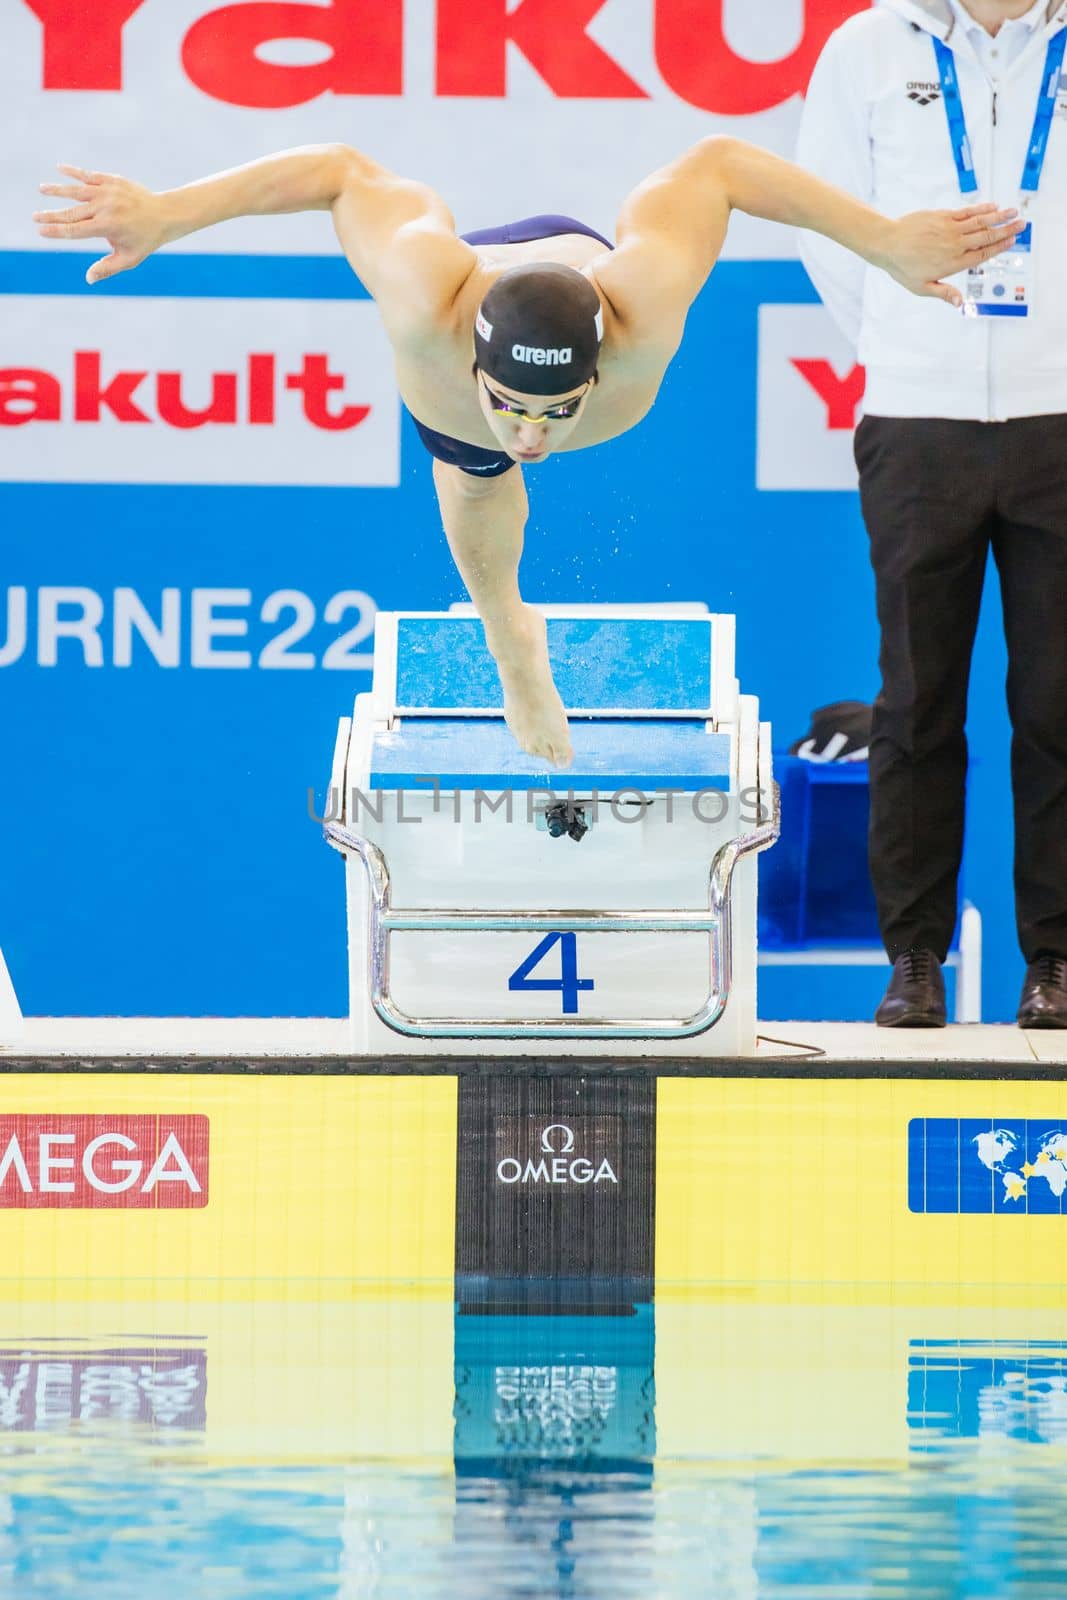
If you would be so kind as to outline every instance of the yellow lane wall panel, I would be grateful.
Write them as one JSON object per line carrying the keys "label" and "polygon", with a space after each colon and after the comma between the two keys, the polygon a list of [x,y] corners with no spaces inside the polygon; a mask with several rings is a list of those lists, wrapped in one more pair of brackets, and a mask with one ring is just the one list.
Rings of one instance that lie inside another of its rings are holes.
{"label": "yellow lane wall panel", "polygon": [[934,1215],[908,1211],[908,1125],[913,1118],[990,1119],[995,1124],[1022,1118],[1067,1127],[1067,1087],[1064,1083],[867,1080],[663,1079],[659,1082],[657,1106],[656,1261],[657,1293],[671,1285],[749,1283],[799,1286],[830,1283],[1018,1285],[1067,1285],[1067,1217],[1057,1215]]}
{"label": "yellow lane wall panel", "polygon": [[129,1208],[120,1202],[81,1209],[58,1208],[7,1204],[0,1209],[0,1278],[19,1281],[25,1294],[44,1281],[132,1282],[163,1279],[189,1284],[227,1279],[235,1283],[438,1284],[450,1295],[454,1261],[456,1082],[453,1078],[164,1076],[11,1075],[2,1079],[0,1112],[7,1115],[63,1117],[200,1116],[209,1120],[208,1203],[196,1208]]}
{"label": "yellow lane wall panel", "polygon": [[[82,1119],[83,1137],[109,1119],[204,1118],[209,1128],[205,1198],[170,1204],[127,1203],[128,1191],[75,1207],[38,1192],[40,1172],[29,1172],[31,1194],[21,1195],[24,1177],[9,1160],[0,1209],[0,1275],[8,1298],[92,1282],[100,1295],[180,1281],[185,1294],[213,1293],[225,1281],[228,1296],[315,1296],[326,1283],[335,1296],[434,1292],[450,1300],[456,1256],[457,1079],[446,1076],[49,1075],[5,1075],[0,1090],[2,1129],[47,1117],[49,1128]],[[1067,1085],[1061,1083],[903,1080],[661,1078],[656,1087],[654,1164],[631,1151],[621,1167],[618,1203],[655,1220],[656,1297],[703,1286],[753,1285],[795,1294],[839,1284],[891,1284],[915,1294],[946,1284],[1067,1295],[1067,1218],[1061,1215],[921,1214],[908,1210],[909,1125],[915,1118],[963,1119],[1067,1129]],[[497,1123],[491,1117],[465,1130],[479,1145],[476,1183],[495,1196]],[[569,1189],[532,1197],[558,1209],[562,1226],[576,1214]],[[114,1182],[117,1150],[111,1146],[99,1158]],[[534,1144],[540,1148],[545,1118],[531,1114]]]}

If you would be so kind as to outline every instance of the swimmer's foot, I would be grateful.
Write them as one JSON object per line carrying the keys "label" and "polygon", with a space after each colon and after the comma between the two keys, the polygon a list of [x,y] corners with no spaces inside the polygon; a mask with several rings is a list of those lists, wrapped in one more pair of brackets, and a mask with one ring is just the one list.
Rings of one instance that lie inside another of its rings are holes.
{"label": "swimmer's foot", "polygon": [[526,608],[520,624],[495,632],[486,627],[487,642],[495,659],[503,688],[505,721],[520,747],[531,756],[541,758],[558,767],[568,767],[574,759],[565,710],[552,678],[547,649],[547,632],[544,616]]}

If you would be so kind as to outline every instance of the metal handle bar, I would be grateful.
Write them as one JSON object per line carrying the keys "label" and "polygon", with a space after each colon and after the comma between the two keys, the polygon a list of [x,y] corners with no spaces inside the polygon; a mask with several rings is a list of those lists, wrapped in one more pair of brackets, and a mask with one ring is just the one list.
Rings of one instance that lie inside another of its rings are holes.
{"label": "metal handle bar", "polygon": [[[434,1038],[633,1038],[665,1039],[694,1037],[716,1024],[726,1007],[732,979],[731,900],[733,872],[742,855],[763,851],[778,839],[780,828],[780,796],[778,784],[771,785],[771,818],[750,832],[730,840],[717,851],[709,870],[708,910],[649,911],[551,910],[510,911],[394,909],[391,904],[391,879],[385,855],[378,845],[334,821],[324,825],[326,841],[345,855],[351,852],[362,860],[369,881],[368,922],[370,961],[370,998],[376,1014],[385,1025],[404,1036]],[[390,993],[390,936],[399,931],[584,932],[706,932],[711,935],[708,996],[699,1009],[688,1017],[665,1019],[564,1018],[550,1022],[532,1019],[419,1018],[402,1011]]]}

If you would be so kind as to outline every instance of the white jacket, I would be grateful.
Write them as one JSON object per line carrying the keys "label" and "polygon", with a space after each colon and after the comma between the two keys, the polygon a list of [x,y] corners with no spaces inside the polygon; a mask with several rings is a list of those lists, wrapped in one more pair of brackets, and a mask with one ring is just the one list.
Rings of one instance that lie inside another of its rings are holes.
{"label": "white jacket", "polygon": [[[799,164],[894,217],[929,207],[957,209],[989,199],[1007,207],[1020,204],[1020,181],[1034,121],[1049,39],[1067,24],[1066,0],[1050,0],[1045,21],[999,81],[996,94],[947,0],[883,0],[879,7],[852,17],[828,40],[809,86],[797,156]],[[887,275],[817,234],[801,234],[801,256],[826,305],[869,371],[864,410],[872,415],[1001,421],[1020,416],[1067,413],[1067,78],[1064,74],[1039,192],[1029,203],[1034,226],[1034,301],[1029,318],[966,318],[942,301],[912,296]],[[979,189],[975,195],[961,196],[944,105],[939,92],[939,72],[931,38],[934,33],[947,41],[954,52]]]}

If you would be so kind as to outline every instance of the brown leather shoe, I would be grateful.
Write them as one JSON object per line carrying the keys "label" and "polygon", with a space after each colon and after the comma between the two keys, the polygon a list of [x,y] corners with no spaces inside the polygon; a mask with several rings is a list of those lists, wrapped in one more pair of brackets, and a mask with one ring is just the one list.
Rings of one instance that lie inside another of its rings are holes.
{"label": "brown leather shoe", "polygon": [[1067,959],[1055,953],[1043,953],[1027,966],[1017,1017],[1019,1027],[1031,1029],[1067,1029]]}
{"label": "brown leather shoe", "polygon": [[944,981],[941,965],[935,953],[928,949],[912,949],[904,952],[895,959],[892,975],[884,997],[875,1014],[875,1021],[880,1027],[945,1027],[947,1020]]}

